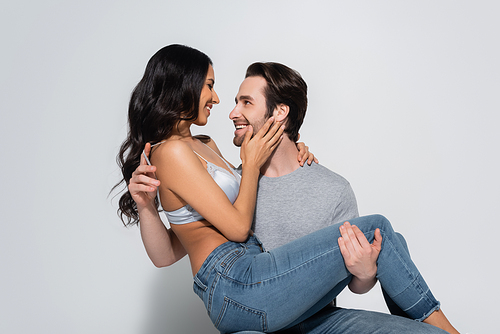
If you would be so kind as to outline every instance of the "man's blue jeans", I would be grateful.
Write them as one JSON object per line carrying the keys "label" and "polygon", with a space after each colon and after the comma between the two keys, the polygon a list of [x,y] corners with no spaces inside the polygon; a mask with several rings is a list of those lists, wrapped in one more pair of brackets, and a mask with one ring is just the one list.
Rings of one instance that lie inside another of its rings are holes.
{"label": "man's blue jeans", "polygon": [[[406,318],[388,314],[370,311],[338,308],[332,306],[328,306],[316,314],[297,325],[281,331],[273,332],[273,334],[369,334],[402,334],[406,333],[411,334],[446,334],[447,332],[431,325]],[[253,331],[240,331],[232,334],[264,334],[263,332]]]}
{"label": "man's blue jeans", "polygon": [[[345,266],[337,241],[340,236],[338,224],[318,231],[268,252],[264,251],[257,237],[251,237],[244,243],[227,242],[221,245],[210,254],[194,278],[194,290],[202,299],[213,323],[223,333],[230,333],[240,331],[272,332],[294,326],[321,310],[345,288],[352,278]],[[351,224],[358,226],[371,243],[376,228],[380,229],[382,236],[382,248],[377,261],[377,277],[388,296],[412,319],[423,320],[439,307],[439,302],[434,298],[403,245],[387,219],[379,215],[351,219]]]}

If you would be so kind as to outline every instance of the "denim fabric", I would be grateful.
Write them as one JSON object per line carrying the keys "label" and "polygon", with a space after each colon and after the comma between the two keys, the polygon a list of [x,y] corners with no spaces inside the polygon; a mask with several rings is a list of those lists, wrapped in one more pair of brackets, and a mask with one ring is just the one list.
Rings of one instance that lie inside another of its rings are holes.
{"label": "denim fabric", "polygon": [[[403,317],[409,318],[407,314],[393,301],[385,291],[382,287],[382,293],[386,303],[386,305],[392,315],[397,315]],[[405,238],[399,233],[396,232],[396,234],[399,238],[408,255],[410,255],[409,252]]]}
{"label": "denim fabric", "polygon": [[[376,334],[445,334],[447,332],[436,327],[410,319],[377,312],[351,309],[346,309],[328,306],[303,322],[291,328],[274,332],[272,334],[361,334],[365,333]],[[263,332],[251,331],[240,331],[232,334],[264,334]]]}
{"label": "denim fabric", "polygon": [[[340,237],[339,224],[318,231],[268,252],[264,251],[257,237],[251,237],[244,243],[227,242],[221,245],[210,254],[194,278],[194,290],[203,301],[209,316],[217,329],[224,333],[243,331],[273,332],[282,329],[291,327],[307,319],[322,309],[347,286],[352,277],[345,266],[336,240]],[[376,228],[380,228],[382,236],[382,250],[377,261],[377,277],[388,296],[412,319],[423,320],[439,306],[411,259],[405,247],[386,218],[379,215],[351,219],[351,224],[358,225],[371,243]]]}
{"label": "denim fabric", "polygon": [[333,312],[322,311],[299,325],[300,331],[297,330],[293,332],[286,330],[275,333],[278,334],[332,334],[336,333],[349,334],[359,334],[364,333],[377,334],[401,334],[405,333],[412,334],[444,334],[448,332],[431,325],[409,319],[382,313],[361,310],[347,309],[338,309]]}

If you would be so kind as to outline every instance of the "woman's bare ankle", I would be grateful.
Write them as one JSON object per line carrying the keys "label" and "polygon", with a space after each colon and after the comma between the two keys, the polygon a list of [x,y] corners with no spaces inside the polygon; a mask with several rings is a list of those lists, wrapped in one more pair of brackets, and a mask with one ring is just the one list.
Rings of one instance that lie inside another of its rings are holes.
{"label": "woman's bare ankle", "polygon": [[452,334],[459,334],[459,333],[451,324],[443,313],[440,309],[435,311],[424,320],[423,322],[434,326],[442,329]]}

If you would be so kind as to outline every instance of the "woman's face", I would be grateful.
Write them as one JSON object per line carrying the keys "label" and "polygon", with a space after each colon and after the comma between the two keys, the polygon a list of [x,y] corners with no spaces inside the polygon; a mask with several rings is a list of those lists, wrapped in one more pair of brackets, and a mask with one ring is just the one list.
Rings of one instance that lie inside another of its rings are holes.
{"label": "woman's face", "polygon": [[201,92],[199,110],[197,119],[194,122],[194,124],[201,126],[205,125],[210,114],[211,109],[214,104],[219,104],[219,99],[217,94],[214,89],[215,79],[214,71],[212,65],[209,65],[209,67],[204,85]]}

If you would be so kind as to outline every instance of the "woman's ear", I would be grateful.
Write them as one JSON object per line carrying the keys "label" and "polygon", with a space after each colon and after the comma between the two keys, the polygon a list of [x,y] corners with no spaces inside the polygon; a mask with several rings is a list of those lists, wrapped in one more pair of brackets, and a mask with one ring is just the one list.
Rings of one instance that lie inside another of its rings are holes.
{"label": "woman's ear", "polygon": [[284,104],[280,104],[275,108],[274,113],[275,120],[280,122],[284,123],[288,115],[289,111],[289,106]]}

